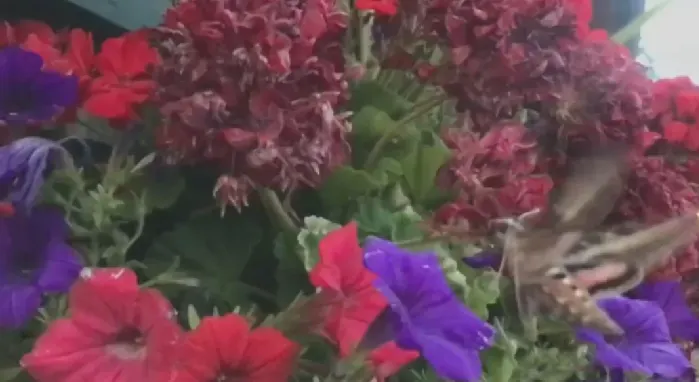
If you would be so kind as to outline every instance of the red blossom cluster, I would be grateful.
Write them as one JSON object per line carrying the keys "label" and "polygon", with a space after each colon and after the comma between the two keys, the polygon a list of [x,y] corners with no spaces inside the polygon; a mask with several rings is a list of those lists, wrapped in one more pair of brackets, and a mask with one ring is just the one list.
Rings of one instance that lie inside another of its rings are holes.
{"label": "red blossom cluster", "polygon": [[672,79],[662,79],[655,82],[653,89],[654,93],[653,100],[653,110],[657,116],[655,127],[665,140],[669,143],[686,149],[693,152],[699,151],[699,87],[686,77],[680,77]]}
{"label": "red blossom cluster", "polygon": [[157,103],[164,120],[157,132],[157,142],[173,163],[217,163],[222,173],[214,192],[220,203],[240,208],[245,205],[252,190],[259,187],[288,191],[305,186],[317,186],[330,171],[348,160],[349,146],[345,136],[350,128],[345,116],[337,112],[348,96],[342,43],[348,15],[336,10],[335,0],[255,2],[239,0],[185,0],[167,11],[164,22],[156,31],[157,44],[164,61],[153,76],[158,84]]}
{"label": "red blossom cluster", "polygon": [[[458,190],[458,198],[437,211],[435,219],[439,225],[465,227],[479,234],[486,233],[493,219],[517,215],[544,202],[551,187],[565,177],[564,168],[569,159],[583,154],[606,142],[623,142],[632,148],[631,171],[626,190],[609,220],[630,220],[653,223],[695,208],[699,203],[696,181],[699,177],[695,160],[677,161],[668,156],[667,143],[692,151],[699,149],[699,141],[692,143],[699,110],[699,90],[687,79],[652,81],[626,48],[610,40],[605,32],[590,29],[591,5],[589,0],[481,1],[432,1],[423,14],[431,34],[446,42],[451,50],[450,72],[456,76],[434,77],[458,102],[469,128],[447,129],[442,137],[453,151],[453,159],[442,171],[442,185]],[[656,277],[675,277],[699,268],[699,251],[691,248],[658,271]]]}
{"label": "red blossom cluster", "polygon": [[[264,326],[251,328],[251,319],[233,313],[203,318],[193,330],[186,332],[176,323],[175,311],[168,300],[156,289],[140,287],[135,272],[124,268],[86,268],[69,294],[69,316],[53,322],[35,344],[31,352],[22,358],[21,364],[36,381],[94,381],[202,382],[221,380],[247,382],[281,382],[291,379],[301,347],[276,328]],[[319,246],[319,262],[310,273],[311,282],[325,295],[333,295],[331,299],[323,298],[327,313],[308,312],[322,317],[318,327],[306,328],[324,335],[336,347],[341,358],[353,355],[370,325],[387,305],[385,298],[372,284],[376,276],[364,267],[362,250],[358,241],[356,223],[352,223],[332,232],[322,239]],[[380,382],[420,356],[416,351],[403,350],[392,341],[375,348],[367,357],[367,368]]]}
{"label": "red blossom cluster", "polygon": [[[78,76],[80,83],[81,107],[93,115],[111,120],[116,128],[138,118],[138,107],[147,101],[153,93],[155,85],[148,74],[151,68],[159,62],[158,54],[149,44],[146,31],[139,31],[125,34],[121,37],[108,39],[102,44],[99,54],[95,52],[93,39],[91,34],[80,29],[73,29],[68,31],[54,32],[47,24],[29,20],[12,25],[5,23],[0,24],[0,47],[16,44],[27,50],[35,52],[43,58],[45,67],[63,74]],[[64,115],[66,121],[73,120],[76,109]]]}
{"label": "red blossom cluster", "polygon": [[185,333],[175,321],[175,312],[167,299],[158,290],[139,287],[136,275],[130,270],[122,268],[102,268],[83,271],[83,277],[73,288],[69,296],[70,317],[54,321],[35,344],[33,350],[22,358],[22,365],[36,381],[99,381],[198,382],[220,380],[234,380],[244,382],[276,382],[288,380],[301,347],[287,338],[274,328],[260,328],[252,329],[244,317],[232,313],[224,316],[204,318],[194,331]]}
{"label": "red blossom cluster", "polygon": [[472,132],[452,128],[445,131],[443,138],[454,155],[449,167],[443,169],[440,175],[440,183],[447,187],[457,185],[460,191],[457,201],[447,204],[437,211],[435,217],[438,223],[463,226],[472,234],[486,234],[489,230],[489,222],[494,219],[512,214],[520,214],[542,205],[546,195],[553,185],[551,178],[539,169],[540,156],[537,152],[535,136],[522,125],[517,123],[504,123],[494,127],[482,136]]}

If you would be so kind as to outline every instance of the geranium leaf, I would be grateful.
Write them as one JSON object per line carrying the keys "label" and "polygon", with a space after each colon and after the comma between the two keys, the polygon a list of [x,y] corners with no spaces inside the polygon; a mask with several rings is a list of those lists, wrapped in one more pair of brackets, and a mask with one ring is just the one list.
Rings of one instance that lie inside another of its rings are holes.
{"label": "geranium leaf", "polygon": [[299,254],[299,247],[296,237],[290,237],[285,233],[280,233],[275,240],[274,247],[274,254],[278,261],[276,271],[275,277],[277,284],[276,300],[278,307],[282,308],[286,307],[295,300],[302,291],[310,287],[307,273]]}
{"label": "geranium leaf", "polygon": [[397,119],[408,113],[414,104],[397,93],[389,89],[378,82],[373,80],[367,80],[357,83],[352,89],[352,95],[350,99],[350,109],[358,113],[363,109],[370,107],[377,110],[382,111],[390,118]]}
{"label": "geranium leaf", "polygon": [[438,170],[447,162],[451,155],[449,150],[439,137],[434,133],[430,131],[423,131],[422,136],[420,140],[406,157],[402,161],[404,176],[410,195],[415,203],[419,203],[433,195],[432,190],[435,189],[435,182]]}
{"label": "geranium leaf", "polygon": [[229,302],[238,302],[245,289],[235,286],[255,247],[261,239],[261,231],[254,218],[244,215],[229,214],[223,217],[213,213],[196,217],[178,226],[172,231],[159,236],[147,251],[144,263],[148,266],[148,272],[153,277],[157,276],[171,264],[173,256],[180,259],[180,272],[200,280],[203,288]]}
{"label": "geranium leaf", "polygon": [[304,218],[304,226],[297,236],[297,240],[299,247],[299,251],[304,268],[309,271],[313,268],[318,261],[318,246],[322,238],[332,231],[341,227],[341,225],[320,217],[312,216]]}
{"label": "geranium leaf", "polygon": [[363,170],[359,170],[349,166],[344,166],[335,170],[326,180],[320,190],[320,196],[325,206],[330,209],[341,206],[350,201],[379,189],[385,184],[368,172]]}

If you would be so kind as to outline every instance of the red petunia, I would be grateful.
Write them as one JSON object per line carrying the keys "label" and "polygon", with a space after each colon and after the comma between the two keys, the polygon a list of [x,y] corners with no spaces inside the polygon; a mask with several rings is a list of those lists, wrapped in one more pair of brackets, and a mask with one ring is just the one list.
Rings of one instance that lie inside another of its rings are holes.
{"label": "red petunia", "polygon": [[286,338],[276,329],[265,327],[251,330],[245,318],[235,314],[228,314],[221,317],[205,317],[194,331],[189,333],[181,348],[180,356],[181,368],[173,382],[204,382],[224,380],[233,380],[241,382],[276,382],[288,380],[291,375],[295,360],[300,350],[300,346]]}
{"label": "red petunia", "polygon": [[89,91],[89,96],[84,105],[85,109],[92,114],[103,118],[120,121],[131,120],[137,118],[136,107],[148,100],[155,88],[155,83],[147,74],[149,69],[160,62],[156,50],[150,47],[146,33],[141,31],[126,34],[121,37],[106,40],[102,45],[101,50],[96,59],[96,67],[100,75],[92,81]]}
{"label": "red petunia", "polygon": [[103,269],[87,269],[83,272],[82,279],[76,283],[69,295],[70,317],[55,321],[37,341],[31,352],[23,357],[21,364],[37,382],[73,382],[96,381],[123,382],[170,382],[175,375],[174,360],[183,332],[173,319],[174,312],[169,302],[155,289],[139,289],[136,276],[131,270],[120,268]]}
{"label": "red petunia", "polygon": [[386,304],[384,297],[373,287],[374,275],[363,266],[362,251],[357,238],[357,224],[353,222],[341,228],[331,232],[320,241],[319,248],[319,262],[310,272],[310,280],[313,285],[319,288],[337,293],[341,297],[335,306],[331,308],[325,328],[325,334],[339,345],[341,354],[350,354],[359,343],[370,324],[384,308]]}
{"label": "red petunia", "polygon": [[[340,297],[330,311],[324,330],[327,337],[338,345],[340,356],[346,356],[352,353],[359,344],[370,325],[386,305],[385,299],[373,286],[375,275],[365,268],[363,262],[363,252],[358,241],[356,223],[352,222],[343,227],[331,232],[322,239],[319,245],[320,262],[310,271],[310,280],[313,285],[324,290],[334,292]],[[417,357],[416,353],[396,348],[395,343],[391,342],[376,349],[370,354],[369,359],[375,370],[377,377],[386,377]]]}
{"label": "red petunia", "polygon": [[387,15],[392,16],[397,13],[397,4],[396,0],[356,0],[355,5],[356,9],[366,11],[374,11],[379,14]]}
{"label": "red petunia", "polygon": [[378,382],[383,382],[385,379],[399,371],[402,367],[418,358],[420,353],[416,351],[408,351],[400,348],[392,341],[379,347],[370,353],[369,358],[369,362],[372,366]]}

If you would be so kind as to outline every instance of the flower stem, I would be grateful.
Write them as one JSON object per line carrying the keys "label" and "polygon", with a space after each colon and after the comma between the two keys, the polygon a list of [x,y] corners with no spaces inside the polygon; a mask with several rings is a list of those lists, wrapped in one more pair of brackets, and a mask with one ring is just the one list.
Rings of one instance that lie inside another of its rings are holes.
{"label": "flower stem", "polygon": [[395,136],[401,132],[401,128],[429,111],[435,107],[440,105],[446,100],[446,96],[442,95],[437,96],[426,100],[414,106],[413,111],[409,113],[397,122],[383,134],[379,140],[375,143],[366,160],[364,166],[365,169],[369,169],[373,167],[378,159],[382,151],[385,147]]}
{"label": "flower stem", "polygon": [[267,189],[259,189],[258,193],[261,201],[269,218],[283,230],[292,234],[296,234],[301,230],[295,221],[289,214],[284,207],[277,194],[273,190]]}

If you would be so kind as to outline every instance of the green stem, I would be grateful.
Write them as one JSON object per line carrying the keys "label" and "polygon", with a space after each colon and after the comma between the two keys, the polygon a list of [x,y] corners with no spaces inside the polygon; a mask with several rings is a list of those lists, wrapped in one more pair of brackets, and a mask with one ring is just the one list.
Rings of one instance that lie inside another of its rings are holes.
{"label": "green stem", "polygon": [[300,230],[300,229],[294,220],[287,212],[277,194],[273,190],[267,189],[260,189],[258,192],[260,199],[268,215],[273,222],[278,225],[280,229],[293,234],[297,234]]}
{"label": "green stem", "polygon": [[370,152],[365,162],[364,167],[366,169],[372,168],[375,164],[384,148],[394,137],[400,133],[402,128],[417,118],[423,115],[435,107],[443,103],[447,99],[443,94],[429,99],[414,106],[413,111],[405,116],[394,124],[391,128],[387,129],[385,133],[376,143]]}
{"label": "green stem", "polygon": [[373,18],[369,18],[367,22],[363,24],[363,20],[364,20],[368,14],[367,12],[357,11],[356,15],[358,22],[357,34],[358,44],[358,60],[361,65],[366,66],[369,59],[372,37],[371,31],[372,31]]}

